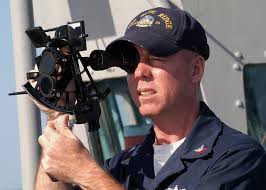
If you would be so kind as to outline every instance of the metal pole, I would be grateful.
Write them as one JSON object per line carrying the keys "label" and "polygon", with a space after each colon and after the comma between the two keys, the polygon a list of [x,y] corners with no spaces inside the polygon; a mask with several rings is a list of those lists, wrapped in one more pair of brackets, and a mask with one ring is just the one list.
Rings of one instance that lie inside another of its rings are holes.
{"label": "metal pole", "polygon": [[[34,181],[37,168],[39,160],[40,150],[37,139],[41,132],[40,112],[29,99],[26,95],[17,96],[18,124],[20,139],[21,168],[22,176],[22,186],[23,190],[34,190]],[[33,26],[34,22],[33,19],[33,15],[32,0],[10,0],[11,23],[12,27],[13,49],[13,55],[15,68],[16,78],[16,91],[22,91],[21,85],[26,82],[26,74],[29,70],[33,69],[33,57],[35,57],[36,53],[32,46],[30,41],[27,37],[24,31],[28,28]]]}

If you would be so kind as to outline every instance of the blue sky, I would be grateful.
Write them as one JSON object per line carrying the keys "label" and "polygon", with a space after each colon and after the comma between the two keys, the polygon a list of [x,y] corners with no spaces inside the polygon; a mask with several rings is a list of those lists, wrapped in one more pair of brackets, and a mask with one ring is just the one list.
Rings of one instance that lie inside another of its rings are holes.
{"label": "blue sky", "polygon": [[12,39],[10,19],[9,0],[2,0],[0,3],[0,21],[1,25],[0,36],[0,57],[1,61],[0,66],[0,80],[1,84],[0,95],[0,106],[1,104],[0,113],[1,122],[0,145],[1,152],[0,159],[0,190],[17,190],[21,188],[20,158],[19,147],[19,136],[17,123],[16,96],[10,97],[7,94],[10,92],[15,90],[15,71],[13,63],[12,44]]}

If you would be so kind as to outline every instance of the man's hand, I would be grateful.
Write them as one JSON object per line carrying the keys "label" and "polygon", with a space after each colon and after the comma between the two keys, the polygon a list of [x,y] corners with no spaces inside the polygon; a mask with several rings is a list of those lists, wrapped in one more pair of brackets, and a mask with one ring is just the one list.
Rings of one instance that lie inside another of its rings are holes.
{"label": "man's hand", "polygon": [[42,156],[41,165],[44,171],[51,177],[66,183],[70,183],[75,184],[79,186],[85,190],[99,190],[97,189],[106,190],[110,190],[114,189],[119,190],[124,190],[124,188],[114,179],[101,168],[93,159],[88,151],[77,138],[67,126],[68,120],[69,119],[68,115],[62,115],[57,119],[53,121],[48,121],[47,125],[44,131],[43,135],[40,136],[39,141],[42,148]]}
{"label": "man's hand", "polygon": [[42,148],[43,157],[41,161],[41,164],[45,172],[51,176],[61,181],[69,183],[76,183],[82,178],[83,172],[87,170],[91,162],[95,162],[91,157],[89,152],[67,126],[69,117],[66,115],[62,115],[57,119],[53,121],[48,121],[47,125],[43,133],[39,138],[39,142]]}

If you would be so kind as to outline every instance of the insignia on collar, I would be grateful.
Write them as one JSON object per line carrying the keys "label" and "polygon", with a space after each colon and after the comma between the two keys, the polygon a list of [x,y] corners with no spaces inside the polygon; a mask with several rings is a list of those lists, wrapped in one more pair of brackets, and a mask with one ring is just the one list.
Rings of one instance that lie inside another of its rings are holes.
{"label": "insignia on collar", "polygon": [[194,150],[194,152],[198,153],[196,154],[201,154],[205,152],[207,149],[207,147],[203,144],[204,145],[200,145],[202,146]]}

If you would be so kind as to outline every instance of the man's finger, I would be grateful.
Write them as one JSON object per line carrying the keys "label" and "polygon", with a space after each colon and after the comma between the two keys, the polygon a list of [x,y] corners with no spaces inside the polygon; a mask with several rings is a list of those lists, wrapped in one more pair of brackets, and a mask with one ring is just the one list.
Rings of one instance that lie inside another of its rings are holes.
{"label": "man's finger", "polygon": [[55,124],[55,120],[50,120],[49,122],[48,120],[46,126],[50,126],[52,128],[56,129]]}
{"label": "man's finger", "polygon": [[61,131],[65,129],[66,128],[68,128],[68,124],[69,116],[70,115],[66,114],[61,116],[55,120],[55,128],[59,131]]}
{"label": "man's finger", "polygon": [[38,139],[38,141],[42,148],[45,149],[52,146],[51,145],[51,144],[45,135],[41,135]]}
{"label": "man's finger", "polygon": [[76,140],[77,138],[72,132],[68,126],[69,117],[70,116],[66,114],[61,116],[57,119],[56,118],[55,125],[56,129],[60,132],[59,133],[65,136]]}
{"label": "man's finger", "polygon": [[48,122],[46,127],[45,128],[43,132],[43,134],[47,139],[49,142],[53,142],[57,139],[58,135],[58,132],[56,128],[55,127],[54,123],[52,122]]}

